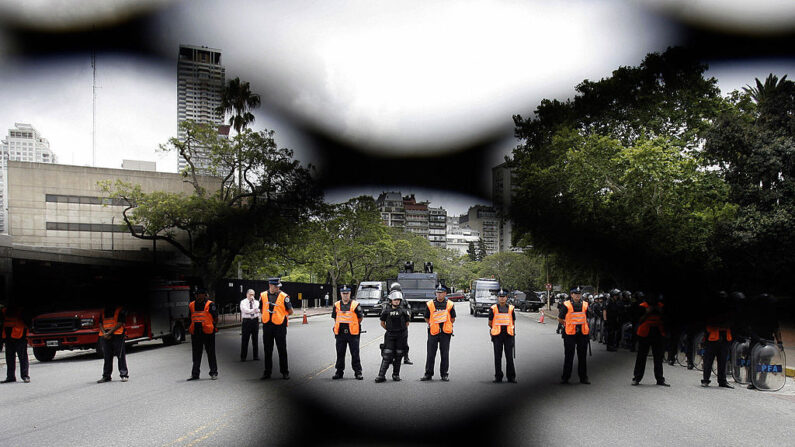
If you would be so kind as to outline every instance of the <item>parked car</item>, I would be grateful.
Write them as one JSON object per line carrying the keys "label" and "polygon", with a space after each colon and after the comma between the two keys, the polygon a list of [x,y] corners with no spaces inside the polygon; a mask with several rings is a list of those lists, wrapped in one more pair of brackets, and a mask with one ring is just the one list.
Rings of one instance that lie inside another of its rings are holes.
{"label": "parked car", "polygon": [[518,290],[511,292],[514,306],[521,311],[536,311],[545,305],[545,301],[538,296],[535,292],[526,293]]}
{"label": "parked car", "polygon": [[463,292],[455,292],[447,295],[447,299],[452,300],[450,301],[457,302],[464,301],[466,298]]}

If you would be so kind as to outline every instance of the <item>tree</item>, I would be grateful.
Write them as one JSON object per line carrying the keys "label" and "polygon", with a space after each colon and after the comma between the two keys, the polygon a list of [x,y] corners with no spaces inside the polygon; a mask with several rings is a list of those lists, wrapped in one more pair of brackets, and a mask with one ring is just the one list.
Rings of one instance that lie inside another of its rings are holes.
{"label": "tree", "polygon": [[474,242],[470,241],[468,245],[467,254],[469,258],[470,261],[478,261],[478,255],[475,247]]}
{"label": "tree", "polygon": [[485,243],[482,238],[479,238],[478,242],[477,251],[477,261],[481,261],[486,258],[487,254]]}
{"label": "tree", "polygon": [[577,86],[575,98],[566,102],[543,100],[530,120],[515,115],[515,135],[523,142],[512,152],[518,186],[511,214],[516,224],[517,239],[528,235],[534,248],[555,255],[557,261],[568,265],[570,270],[623,282],[646,281],[663,289],[672,277],[691,278],[695,284],[717,270],[720,260],[711,249],[716,223],[731,216],[736,208],[726,202],[728,189],[718,173],[708,169],[700,151],[712,122],[729,105],[720,97],[715,80],[702,77],[706,67],[682,49],[672,48],[661,54],[649,54],[638,67],[620,67],[608,78],[594,82],[586,80]]}
{"label": "tree", "polygon": [[[237,77],[228,82],[222,92],[221,103],[216,109],[217,113],[224,115],[231,112],[229,122],[238,134],[256,119],[250,111],[260,106],[260,96],[251,92],[249,82],[243,82]],[[243,177],[242,166],[238,164],[238,186],[242,189]]]}
{"label": "tree", "polygon": [[[213,289],[229,271],[232,263],[246,247],[262,243],[277,245],[318,203],[321,195],[307,168],[294,159],[292,150],[277,147],[273,131],[253,132],[245,129],[231,140],[219,138],[213,126],[184,122],[180,125],[186,136],[183,142],[173,137],[161,149],[167,151],[177,151],[187,162],[187,167],[183,173],[186,182],[192,186],[192,193],[143,192],[141,186],[118,181],[114,184],[103,182],[101,187],[113,197],[123,199],[127,205],[123,211],[123,218],[132,236],[141,239],[167,242],[192,261],[196,274],[202,278],[206,286]],[[199,150],[208,154],[210,163],[206,176],[193,162]],[[244,183],[241,189],[229,181],[238,165],[242,167]]]}
{"label": "tree", "polygon": [[500,252],[486,257],[480,264],[478,275],[480,277],[490,277],[493,275],[499,281],[501,286],[506,289],[515,290],[531,291],[539,288],[542,269],[542,260],[534,255],[524,254],[509,252]]}

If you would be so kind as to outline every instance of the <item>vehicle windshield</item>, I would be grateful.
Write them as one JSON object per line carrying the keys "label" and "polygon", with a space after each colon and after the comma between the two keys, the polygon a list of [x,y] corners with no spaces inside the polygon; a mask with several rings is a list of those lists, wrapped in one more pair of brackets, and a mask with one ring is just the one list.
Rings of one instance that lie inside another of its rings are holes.
{"label": "vehicle windshield", "polygon": [[356,295],[356,299],[360,300],[363,299],[381,299],[381,293],[379,289],[373,288],[365,288],[359,290]]}
{"label": "vehicle windshield", "polygon": [[493,289],[483,290],[481,289],[476,291],[475,299],[479,301],[495,301],[496,303],[497,295],[500,289]]}
{"label": "vehicle windshield", "polygon": [[430,279],[401,279],[400,282],[402,289],[435,289],[436,284],[434,280]]}

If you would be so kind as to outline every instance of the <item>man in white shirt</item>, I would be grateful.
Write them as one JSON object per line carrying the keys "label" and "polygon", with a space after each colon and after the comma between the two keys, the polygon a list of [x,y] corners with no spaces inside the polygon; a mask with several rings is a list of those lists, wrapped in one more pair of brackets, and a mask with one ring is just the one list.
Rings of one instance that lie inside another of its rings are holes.
{"label": "man in white shirt", "polygon": [[259,360],[258,339],[260,312],[260,305],[259,300],[255,299],[255,290],[249,289],[246,297],[240,303],[240,307],[242,322],[241,362],[245,361],[247,356],[248,350],[249,338],[252,338],[253,356],[253,360]]}

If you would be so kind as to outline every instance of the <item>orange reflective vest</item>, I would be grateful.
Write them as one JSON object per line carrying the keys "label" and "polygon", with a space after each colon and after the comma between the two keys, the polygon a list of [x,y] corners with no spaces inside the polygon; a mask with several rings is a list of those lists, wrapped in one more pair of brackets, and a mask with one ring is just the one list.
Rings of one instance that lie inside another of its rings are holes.
{"label": "orange reflective vest", "polygon": [[576,335],[576,325],[582,325],[582,334],[587,335],[589,334],[589,327],[586,314],[588,306],[587,302],[582,301],[582,310],[579,312],[575,312],[571,301],[567,301],[563,303],[567,310],[564,322],[565,333],[568,335]]}
{"label": "orange reflective vest", "polygon": [[426,304],[430,312],[429,327],[431,336],[439,334],[439,324],[442,324],[442,331],[447,334],[452,334],[453,330],[453,325],[450,311],[453,307],[453,303],[448,300],[447,303],[446,308],[442,310],[435,310],[434,300],[430,300]]}
{"label": "orange reflective vest", "polygon": [[261,320],[263,324],[272,321],[273,324],[280,325],[284,323],[289,326],[289,322],[287,318],[288,314],[285,304],[285,299],[289,296],[282,291],[280,291],[272,313],[270,310],[270,304],[268,298],[268,292],[266,291],[261,293],[262,311],[262,316]]}
{"label": "orange reflective vest", "polygon": [[[103,313],[102,327],[99,331],[99,335],[104,335],[104,331],[108,331],[114,328],[118,321],[120,313],[122,309],[121,307],[117,307],[112,318],[108,318],[104,316],[104,310]],[[124,321],[118,329],[113,332],[113,335],[119,335],[124,333]]]}
{"label": "orange reflective vest", "polygon": [[[4,307],[3,312],[4,317],[3,328],[12,328],[10,335],[11,339],[21,339],[23,336],[27,328],[23,321],[17,316],[9,316]],[[3,335],[5,332],[3,329]]]}
{"label": "orange reflective vest", "polygon": [[212,301],[206,299],[204,309],[201,311],[195,311],[195,301],[190,302],[189,306],[191,317],[191,324],[189,328],[190,335],[194,333],[194,329],[195,323],[202,323],[202,332],[205,334],[213,334],[215,329],[212,316],[209,311]]}
{"label": "orange reflective vest", "polygon": [[515,335],[515,324],[512,317],[514,310],[514,305],[508,305],[508,313],[500,313],[497,304],[491,306],[494,316],[492,322],[491,335],[495,336],[500,334],[501,330],[501,326],[506,326],[508,335],[513,336]]}
{"label": "orange reflective vest", "polygon": [[[656,327],[661,335],[666,335],[661,315],[658,313],[653,313],[648,315],[644,321],[640,323],[636,331],[636,334],[641,337],[648,337],[651,327]],[[650,304],[643,302],[638,306],[648,308]],[[656,308],[660,311],[663,307],[661,303],[658,303]]]}
{"label": "orange reflective vest", "polygon": [[355,311],[359,303],[354,300],[350,302],[350,311],[341,311],[341,301],[337,301],[335,304],[336,312],[336,316],[334,328],[333,327],[334,334],[338,334],[339,330],[340,324],[347,323],[349,328],[349,333],[352,335],[360,335],[360,326],[358,318]]}
{"label": "orange reflective vest", "polygon": [[726,341],[732,341],[732,336],[730,328],[723,327],[717,326],[711,326],[709,325],[705,327],[708,334],[707,341],[718,341],[720,338],[720,331],[726,331]]}

